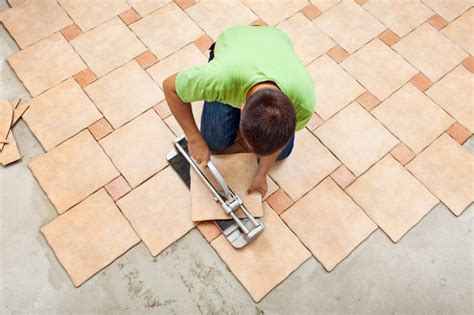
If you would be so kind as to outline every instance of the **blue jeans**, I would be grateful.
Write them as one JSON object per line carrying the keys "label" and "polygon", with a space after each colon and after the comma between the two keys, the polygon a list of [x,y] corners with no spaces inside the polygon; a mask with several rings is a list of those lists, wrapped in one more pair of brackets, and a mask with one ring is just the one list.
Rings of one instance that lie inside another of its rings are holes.
{"label": "blue jeans", "polygon": [[[216,101],[209,102],[205,101],[204,104],[201,120],[201,133],[211,150],[217,152],[222,152],[234,143],[238,133],[241,110],[226,104]],[[293,149],[295,136],[293,135],[289,142],[277,158],[277,160],[283,160],[289,156]],[[210,48],[210,53],[209,62],[214,58],[214,43]]]}

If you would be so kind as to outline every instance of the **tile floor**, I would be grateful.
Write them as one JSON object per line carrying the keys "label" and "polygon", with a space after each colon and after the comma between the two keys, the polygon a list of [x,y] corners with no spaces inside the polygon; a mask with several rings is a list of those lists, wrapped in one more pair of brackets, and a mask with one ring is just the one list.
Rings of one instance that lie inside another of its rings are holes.
{"label": "tile floor", "polygon": [[[46,152],[29,163],[31,171],[60,215],[42,227],[41,231],[75,286],[80,285],[142,240],[152,255],[156,256],[195,227],[191,194],[167,164],[164,156],[180,129],[164,101],[162,82],[169,75],[189,67],[207,62],[207,48],[226,27],[261,20],[286,32],[314,81],[317,101],[316,113],[307,128],[297,134],[295,150],[287,161],[279,163],[270,172],[271,194],[263,205],[263,219],[268,229],[255,243],[242,251],[234,251],[208,220],[196,226],[255,301],[259,301],[312,255],[330,272],[378,227],[396,243],[441,201],[458,217],[474,200],[473,173],[474,157],[462,145],[474,132],[472,55],[474,45],[472,0],[457,0],[449,3],[436,0],[396,2],[337,0],[282,0],[274,5],[252,0],[218,2],[214,1],[126,0],[89,1],[53,0],[43,1],[11,1],[13,8],[0,12],[0,20],[19,47],[7,60],[32,97],[24,119]],[[199,118],[202,103],[197,101],[195,115]]]}

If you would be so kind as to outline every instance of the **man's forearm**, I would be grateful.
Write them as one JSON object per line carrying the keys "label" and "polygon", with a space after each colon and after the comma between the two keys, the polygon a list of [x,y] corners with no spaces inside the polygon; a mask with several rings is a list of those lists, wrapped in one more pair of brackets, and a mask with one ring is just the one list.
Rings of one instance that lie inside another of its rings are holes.
{"label": "man's forearm", "polygon": [[266,156],[262,156],[260,159],[259,167],[257,173],[259,175],[267,175],[269,171],[282,151],[283,151],[284,147],[271,154]]}

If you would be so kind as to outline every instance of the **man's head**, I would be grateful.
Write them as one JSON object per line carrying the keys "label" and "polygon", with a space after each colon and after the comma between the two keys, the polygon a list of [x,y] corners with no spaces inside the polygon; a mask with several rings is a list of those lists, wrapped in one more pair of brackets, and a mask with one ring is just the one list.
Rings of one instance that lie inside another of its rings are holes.
{"label": "man's head", "polygon": [[295,132],[296,122],[296,113],[293,105],[290,99],[279,89],[267,88],[263,88],[258,90],[249,97],[242,111],[240,123],[241,134],[258,155],[268,155],[273,153],[285,146]]}

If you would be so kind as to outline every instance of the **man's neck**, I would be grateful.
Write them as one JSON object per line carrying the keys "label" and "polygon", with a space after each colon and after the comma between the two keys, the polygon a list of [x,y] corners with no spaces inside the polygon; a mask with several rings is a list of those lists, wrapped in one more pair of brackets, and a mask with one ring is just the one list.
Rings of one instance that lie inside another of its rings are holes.
{"label": "man's neck", "polygon": [[247,93],[246,97],[246,101],[248,101],[248,100],[252,94],[253,94],[257,91],[263,88],[270,88],[279,89],[279,88],[274,82],[270,81],[265,81],[256,84],[250,88],[250,89]]}

